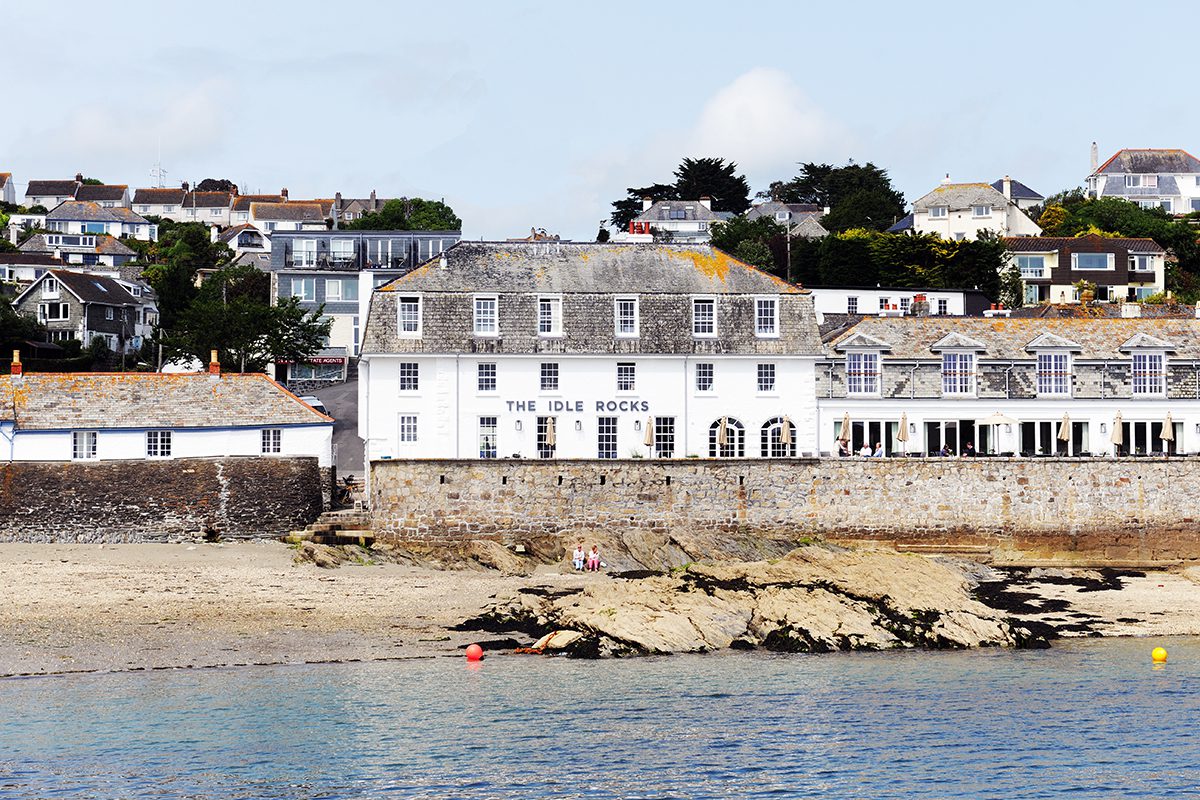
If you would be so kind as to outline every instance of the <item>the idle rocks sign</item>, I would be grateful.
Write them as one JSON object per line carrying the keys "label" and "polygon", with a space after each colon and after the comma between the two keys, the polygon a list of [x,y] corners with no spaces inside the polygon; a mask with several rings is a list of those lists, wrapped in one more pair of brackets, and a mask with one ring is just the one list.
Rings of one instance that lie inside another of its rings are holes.
{"label": "the idle rocks sign", "polygon": [[[541,411],[553,413],[583,413],[593,410],[586,401],[574,400],[529,400],[523,401],[509,400],[505,403],[510,413],[526,412],[537,413]],[[594,413],[633,413],[649,411],[649,402],[645,400],[630,399],[594,401]]]}

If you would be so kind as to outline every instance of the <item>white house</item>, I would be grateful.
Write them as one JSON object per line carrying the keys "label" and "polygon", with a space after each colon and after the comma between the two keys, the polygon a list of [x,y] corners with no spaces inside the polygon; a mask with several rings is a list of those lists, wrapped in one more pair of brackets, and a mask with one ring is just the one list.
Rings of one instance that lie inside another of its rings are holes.
{"label": "white house", "polygon": [[283,189],[278,195],[259,194],[251,195],[238,195],[233,198],[231,206],[230,224],[237,225],[251,223],[251,204],[256,203],[285,203],[288,199],[287,189]]}
{"label": "white house", "polygon": [[978,289],[947,289],[912,287],[879,287],[808,286],[819,321],[826,314],[871,315],[891,310],[904,314],[912,313],[916,310],[914,303],[925,302],[925,307],[919,310],[926,315],[948,316],[981,315],[989,306],[991,301]]}
{"label": "white house", "polygon": [[1087,178],[1088,194],[1093,197],[1115,197],[1137,203],[1145,208],[1162,208],[1170,214],[1186,214],[1200,210],[1200,160],[1181,149],[1121,149],[1101,165],[1096,164],[1095,147],[1093,143],[1092,173]]}
{"label": "white house", "polygon": [[0,172],[0,202],[16,205],[15,183],[10,172]]}
{"label": "white house", "polygon": [[219,374],[107,373],[32,373],[0,376],[0,459],[11,461],[90,461],[248,456],[260,457],[313,456],[323,468],[332,465],[332,419],[316,411],[262,374]]}
{"label": "white house", "polygon": [[75,201],[93,202],[105,208],[122,208],[129,209],[131,205],[131,200],[127,185],[81,184],[77,189],[74,197]]}
{"label": "white house", "polygon": [[20,252],[47,254],[60,258],[69,264],[90,267],[120,268],[133,260],[136,254],[132,249],[115,237],[103,234],[89,234],[39,233],[29,237],[19,246]]}
{"label": "white house", "polygon": [[83,177],[81,173],[76,175],[74,180],[31,180],[28,184],[23,205],[29,208],[40,206],[48,210],[52,209],[66,201],[74,199],[76,191],[82,183]]}
{"label": "white house", "polygon": [[152,241],[157,238],[157,226],[128,208],[122,207],[104,207],[97,203],[71,200],[62,203],[48,213],[46,217],[48,229],[53,232],[68,234],[105,234],[113,237]]}
{"label": "white house", "polygon": [[294,201],[290,202],[252,202],[249,206],[249,223],[269,235],[277,231],[328,230],[327,215],[321,202],[313,201]]}
{"label": "white house", "polygon": [[985,183],[950,183],[948,178],[942,184],[913,203],[911,229],[918,234],[936,234],[946,240],[976,239],[982,231],[990,231],[1000,236],[1039,236],[1042,229],[1021,210],[1011,196],[1011,179],[1005,178],[1002,182],[1003,190],[998,190]]}
{"label": "white house", "polygon": [[186,188],[142,188],[136,190],[132,200],[133,210],[140,215],[161,217],[181,222],[183,218],[180,210],[187,193]]}
{"label": "white house", "polygon": [[193,191],[187,191],[180,208],[181,221],[188,222],[198,222],[217,227],[225,227],[230,225],[233,194],[226,191]]}
{"label": "white house", "polygon": [[628,234],[650,233],[676,243],[706,243],[711,239],[710,227],[729,218],[732,214],[715,212],[711,210],[712,198],[702,197],[696,200],[666,200],[654,202],[648,197],[643,199],[643,211],[633,222]]}
{"label": "white house", "polygon": [[719,457],[791,457],[815,451],[815,364],[822,352],[809,294],[707,245],[466,241],[374,291],[359,367],[359,427],[371,460],[398,458],[483,458],[602,459]]}

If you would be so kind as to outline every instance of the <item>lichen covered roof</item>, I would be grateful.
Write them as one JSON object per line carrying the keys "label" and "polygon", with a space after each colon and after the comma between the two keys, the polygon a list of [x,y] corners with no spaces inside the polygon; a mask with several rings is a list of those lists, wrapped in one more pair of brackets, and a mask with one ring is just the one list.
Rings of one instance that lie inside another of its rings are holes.
{"label": "lichen covered roof", "polygon": [[96,202],[68,200],[62,203],[47,214],[47,220],[91,221],[102,222],[120,222],[134,224],[148,224],[147,220],[129,209],[122,207],[105,207]]}
{"label": "lichen covered roof", "polygon": [[1002,193],[986,183],[951,183],[942,185],[913,202],[913,211],[918,212],[925,211],[934,206],[946,206],[951,210],[964,210],[976,205],[998,206],[1003,207],[1009,202]]}
{"label": "lichen covered roof", "polygon": [[0,421],[15,422],[16,430],[122,429],[162,428],[167,429],[246,427],[328,424],[333,420],[310,407],[263,374],[225,374],[216,379],[204,374],[117,373],[27,373],[19,378],[0,376]]}
{"label": "lichen covered roof", "polygon": [[1187,174],[1200,173],[1200,160],[1183,149],[1126,148],[1118,151],[1096,170],[1096,174],[1163,174],[1182,173]]}
{"label": "lichen covered roof", "polygon": [[326,216],[320,203],[316,202],[300,202],[254,202],[249,205],[253,217],[257,220],[276,220],[318,222],[324,220]]}

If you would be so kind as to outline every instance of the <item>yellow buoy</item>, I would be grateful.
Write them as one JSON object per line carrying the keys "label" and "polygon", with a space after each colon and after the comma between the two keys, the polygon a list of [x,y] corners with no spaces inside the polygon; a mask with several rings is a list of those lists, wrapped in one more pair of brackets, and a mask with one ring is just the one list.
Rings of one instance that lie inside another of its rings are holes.
{"label": "yellow buoy", "polygon": [[1161,647],[1157,647],[1153,649],[1151,656],[1154,663],[1165,663],[1169,657],[1166,649]]}

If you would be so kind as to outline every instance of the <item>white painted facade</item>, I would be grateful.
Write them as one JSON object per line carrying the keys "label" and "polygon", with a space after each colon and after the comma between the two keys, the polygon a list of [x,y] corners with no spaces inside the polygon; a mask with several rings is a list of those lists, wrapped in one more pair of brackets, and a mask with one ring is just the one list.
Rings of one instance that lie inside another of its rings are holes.
{"label": "white painted facade", "polygon": [[935,234],[946,240],[975,240],[983,230],[1002,236],[1039,236],[1042,232],[1041,228],[1011,201],[1006,205],[992,205],[986,204],[976,207],[954,209],[944,206],[938,207],[941,211],[927,210],[913,211],[913,229],[920,234]]}
{"label": "white painted facade", "polygon": [[876,314],[894,305],[904,313],[908,312],[917,296],[924,296],[929,306],[928,313],[932,315],[961,316],[965,314],[965,296],[963,291],[907,288],[809,287],[816,313],[820,316],[826,314]]}
{"label": "white painted facade", "polygon": [[60,233],[75,235],[94,235],[105,234],[118,238],[125,237],[145,241],[154,241],[157,237],[157,226],[145,220],[139,221],[99,221],[64,219],[47,221],[48,230]]}
{"label": "white painted facade", "polygon": [[[359,434],[367,443],[367,459],[414,458],[482,458],[493,429],[496,457],[587,459],[600,458],[711,457],[713,427],[726,417],[728,437],[735,440],[740,422],[742,442],[735,457],[762,457],[762,427],[785,417],[792,423],[796,455],[816,453],[815,358],[806,356],[634,355],[390,355],[365,358],[359,365]],[[556,443],[550,456],[539,445],[539,418],[553,417]],[[542,364],[557,364],[558,390],[541,391]],[[618,390],[618,364],[633,364],[634,390]],[[417,390],[401,390],[401,365],[417,365]],[[774,390],[758,391],[759,364],[770,364],[774,370]],[[605,451],[600,444],[601,421],[615,420],[615,445]],[[480,365],[495,365],[495,390],[480,391]],[[697,365],[712,365],[712,389],[697,388]],[[661,452],[668,419],[674,430],[670,453]],[[654,423],[660,442],[646,445],[647,425]]]}

